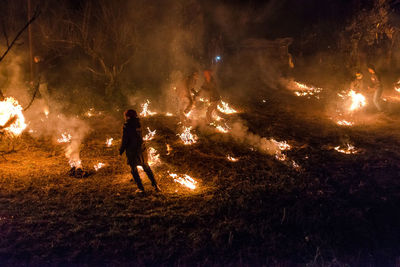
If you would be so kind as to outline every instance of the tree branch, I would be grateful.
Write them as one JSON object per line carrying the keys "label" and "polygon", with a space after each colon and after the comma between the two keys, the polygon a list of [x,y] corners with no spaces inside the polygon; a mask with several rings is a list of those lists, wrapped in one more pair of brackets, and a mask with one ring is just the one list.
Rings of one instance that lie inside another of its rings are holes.
{"label": "tree branch", "polygon": [[10,44],[8,45],[6,50],[0,58],[0,62],[2,61],[5,56],[6,56],[13,46],[18,39],[21,35],[35,19],[40,15],[40,11],[37,9],[36,9],[33,15],[25,25],[17,34]]}

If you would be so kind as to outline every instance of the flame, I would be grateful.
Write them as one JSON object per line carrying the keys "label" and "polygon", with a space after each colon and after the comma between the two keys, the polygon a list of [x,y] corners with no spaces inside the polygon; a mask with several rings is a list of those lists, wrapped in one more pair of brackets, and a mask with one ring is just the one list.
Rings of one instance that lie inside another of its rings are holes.
{"label": "flame", "polygon": [[216,128],[219,132],[224,133],[228,133],[229,132],[229,128],[227,126],[226,128],[220,125],[219,124]]}
{"label": "flame", "polygon": [[142,113],[141,111],[140,116],[144,117],[151,116],[157,114],[156,112],[153,112],[149,110],[149,106],[150,102],[149,100],[145,100],[147,101],[143,104],[141,104],[142,109]]}
{"label": "flame", "polygon": [[70,142],[72,138],[71,134],[64,132],[66,133],[62,133],[61,135],[62,137],[58,139],[57,138],[57,142],[62,143],[68,143]]}
{"label": "flame", "polygon": [[17,100],[11,97],[9,97],[0,102],[0,126],[5,126],[4,130],[10,133],[15,136],[20,135],[26,127],[25,119],[22,113],[23,108],[19,104]]}
{"label": "flame", "polygon": [[189,118],[192,113],[192,111],[191,109],[188,113],[184,113],[185,117],[188,118]]}
{"label": "flame", "polygon": [[164,115],[169,116],[173,116],[173,114],[169,112],[168,112]]}
{"label": "flame", "polygon": [[82,164],[81,166],[81,160],[79,159],[71,159],[70,158],[69,163],[72,169],[73,167],[77,168],[81,168]]}
{"label": "flame", "polygon": [[227,155],[227,159],[232,162],[236,162],[240,160],[237,158],[235,158],[229,155]]}
{"label": "flame", "polygon": [[354,146],[350,144],[346,144],[344,148],[341,148],[341,146],[334,147],[335,150],[341,153],[348,154],[354,154],[358,153],[358,152]]}
{"label": "flame", "polygon": [[112,146],[113,138],[109,138],[105,140],[107,141],[105,143],[107,147],[111,147]]}
{"label": "flame", "polygon": [[147,127],[148,131],[148,134],[142,139],[145,141],[149,141],[153,139],[154,139],[155,133],[156,135],[156,131],[157,130],[151,131],[149,127]]}
{"label": "flame", "polygon": [[172,148],[169,144],[166,144],[167,152],[166,156],[167,155],[170,155],[170,153],[173,149]]}
{"label": "flame", "polygon": [[[307,84],[300,83],[296,81],[293,82],[295,88],[298,89],[293,93],[297,96],[313,96],[320,93],[322,90],[322,88],[315,87],[306,85]],[[318,96],[315,97],[319,98]]]}
{"label": "flame", "polygon": [[[90,117],[95,116],[101,115],[103,113],[100,111],[96,111],[93,107],[89,109],[84,115],[90,118]],[[117,111],[119,111],[118,108]]]}
{"label": "flame", "polygon": [[199,101],[205,103],[209,102],[209,100],[207,98],[201,97],[200,96]]}
{"label": "flame", "polygon": [[94,166],[95,171],[97,171],[103,167],[105,166],[105,164],[100,162],[101,163],[99,163],[95,165]]}
{"label": "flame", "polygon": [[356,91],[351,90],[348,94],[352,101],[351,105],[349,109],[350,111],[354,111],[355,110],[364,107],[366,104],[366,100],[365,98],[362,94],[358,93],[354,92]]}
{"label": "flame", "polygon": [[225,114],[231,114],[236,113],[238,112],[234,109],[230,107],[229,107],[228,103],[225,102],[221,100],[221,102],[217,107],[219,111]]}
{"label": "flame", "polygon": [[198,137],[197,136],[192,134],[191,131],[192,127],[184,127],[184,129],[182,133],[177,135],[181,138],[182,142],[183,140],[184,145],[191,145],[197,142]]}
{"label": "flame", "polygon": [[291,146],[286,142],[288,141],[283,141],[279,142],[272,138],[269,140],[274,143],[279,149],[279,150],[283,151],[286,150],[290,150],[291,148]]}
{"label": "flame", "polygon": [[43,111],[46,117],[47,118],[48,118],[49,112],[49,111],[48,107],[45,107]]}
{"label": "flame", "polygon": [[151,166],[156,165],[160,163],[161,163],[160,156],[161,155],[157,153],[157,150],[152,147],[150,147],[148,151],[148,164]]}
{"label": "flame", "polygon": [[283,154],[279,151],[275,154],[275,158],[280,161],[285,161],[287,160],[287,156],[284,154]]}
{"label": "flame", "polygon": [[396,91],[400,93],[400,80],[398,80],[395,85],[395,89],[394,87],[395,91]]}
{"label": "flame", "polygon": [[345,120],[340,120],[336,122],[338,123],[336,124],[343,126],[353,126],[354,124],[354,122],[352,122]]}
{"label": "flame", "polygon": [[168,174],[173,178],[174,182],[180,183],[181,184],[191,189],[195,189],[196,187],[197,181],[196,181],[191,177],[189,175],[185,174],[183,176],[179,176],[176,174],[172,173]]}

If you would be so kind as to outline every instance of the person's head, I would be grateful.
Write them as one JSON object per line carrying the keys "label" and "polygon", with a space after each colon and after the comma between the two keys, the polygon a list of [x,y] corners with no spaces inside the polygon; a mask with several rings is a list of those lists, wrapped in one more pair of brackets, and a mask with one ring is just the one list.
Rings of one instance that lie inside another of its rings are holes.
{"label": "person's head", "polygon": [[355,74],[356,79],[358,79],[359,80],[363,78],[363,74],[359,71],[358,70]]}
{"label": "person's head", "polygon": [[372,74],[375,74],[376,70],[375,72],[375,67],[371,64],[370,64],[366,67],[368,68],[368,72]]}
{"label": "person's head", "polygon": [[204,73],[204,77],[207,82],[210,82],[212,77],[212,71],[210,70],[205,70]]}
{"label": "person's head", "polygon": [[124,112],[124,117],[126,121],[133,118],[137,118],[137,113],[136,111],[132,109],[129,109]]}
{"label": "person's head", "polygon": [[33,56],[35,57],[33,58],[35,63],[38,63],[42,61],[42,58],[40,56],[36,55],[37,56]]}

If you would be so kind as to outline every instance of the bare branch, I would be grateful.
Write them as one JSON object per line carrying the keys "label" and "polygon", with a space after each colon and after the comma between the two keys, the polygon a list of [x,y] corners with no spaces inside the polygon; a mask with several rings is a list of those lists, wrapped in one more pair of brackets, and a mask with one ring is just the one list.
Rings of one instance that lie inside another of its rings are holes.
{"label": "bare branch", "polygon": [[0,62],[2,61],[5,56],[6,56],[13,46],[18,39],[21,35],[28,27],[40,14],[40,13],[39,9],[36,9],[33,15],[21,30],[17,33],[15,37],[9,45],[8,45],[6,50],[0,58]]}

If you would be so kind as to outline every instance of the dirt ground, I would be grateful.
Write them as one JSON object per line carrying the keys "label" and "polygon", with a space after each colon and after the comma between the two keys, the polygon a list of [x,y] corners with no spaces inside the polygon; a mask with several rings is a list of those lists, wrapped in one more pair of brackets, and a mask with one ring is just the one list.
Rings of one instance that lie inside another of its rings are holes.
{"label": "dirt ground", "polygon": [[[279,161],[274,156],[252,149],[248,144],[235,141],[227,134],[196,128],[199,139],[195,145],[184,146],[177,136],[178,118],[157,115],[141,120],[145,127],[157,130],[156,138],[148,143],[160,153],[161,164],[153,168],[162,189],[162,193],[155,193],[142,172],[146,195],[135,194],[136,185],[132,181],[125,159],[118,156],[122,120],[105,117],[87,119],[93,129],[81,146],[82,166],[92,174],[82,179],[68,177],[69,164],[64,155],[63,146],[45,138],[37,139],[26,133],[13,143],[15,152],[3,153],[0,162],[0,265],[119,264],[126,265],[246,265],[291,266],[295,265],[324,266],[393,266],[400,261],[400,179],[400,118],[393,112],[361,112],[353,117],[358,122],[352,127],[339,126],[328,117],[327,99],[307,99],[285,94],[257,96],[250,101],[231,101],[243,111],[231,119],[244,121],[251,132],[263,137],[286,140],[293,148],[285,153],[287,161]],[[174,182],[167,172],[191,175],[198,183],[196,189],[192,190]],[[359,151],[354,154],[342,154],[333,148],[352,143]],[[92,167],[100,161],[106,166],[95,173]],[[104,143],[110,136],[116,140],[109,149]],[[10,142],[3,139],[3,151],[10,151]],[[236,163],[226,159],[227,154],[240,158]],[[174,149],[168,154],[166,147],[167,142]]]}

